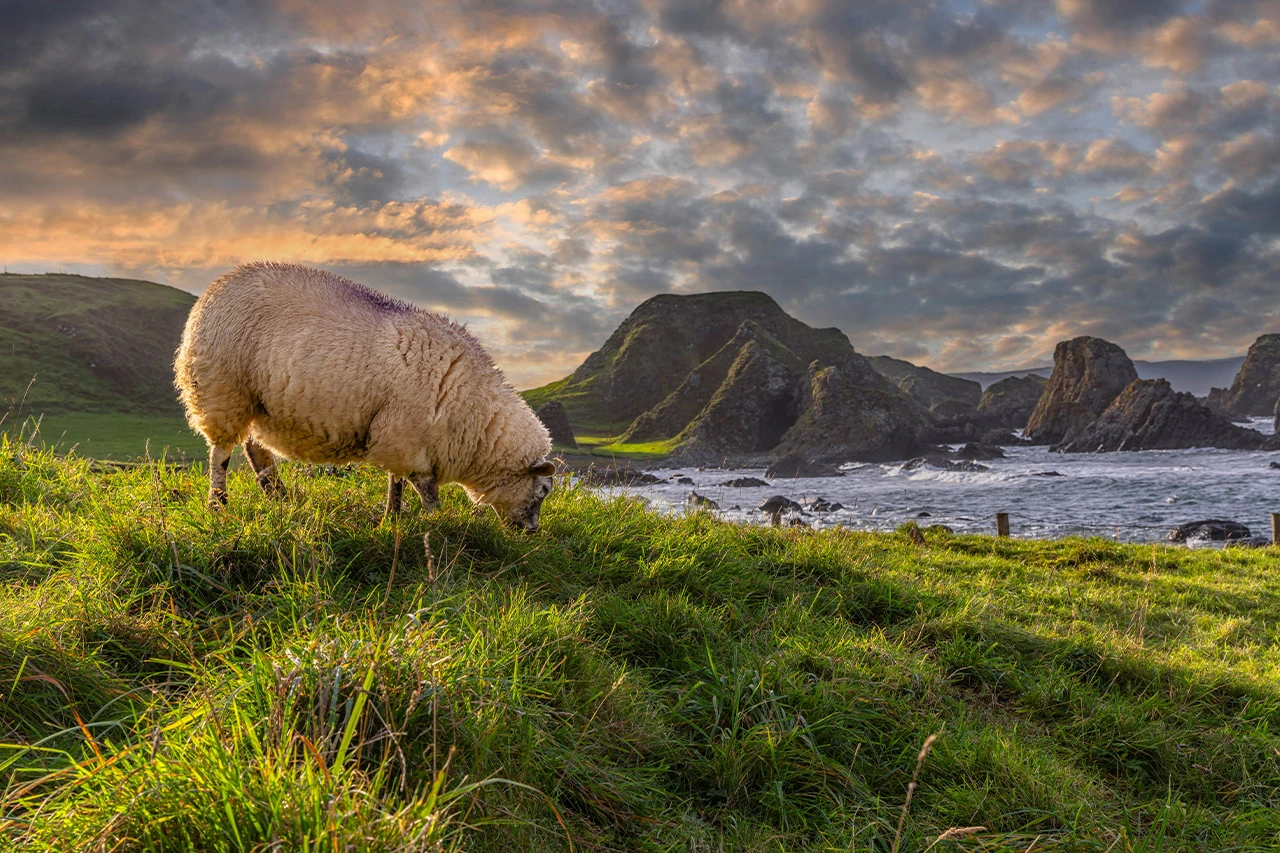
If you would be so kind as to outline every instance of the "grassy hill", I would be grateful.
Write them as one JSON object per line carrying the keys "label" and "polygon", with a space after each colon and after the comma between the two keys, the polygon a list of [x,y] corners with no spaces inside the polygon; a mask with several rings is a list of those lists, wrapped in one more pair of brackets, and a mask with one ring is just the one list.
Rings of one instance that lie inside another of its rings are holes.
{"label": "grassy hill", "polygon": [[201,474],[157,467],[110,474],[0,442],[0,776],[0,849],[17,851],[472,850],[780,851],[1263,851],[1280,847],[1280,588],[1271,552],[1182,550],[1087,540],[1033,542],[972,536],[882,534],[741,527],[702,514],[676,519],[562,484],[547,502],[540,535],[513,534],[448,487],[439,512],[378,525],[384,481],[372,470],[312,477],[303,466],[285,466],[290,495],[278,504],[261,497],[245,472],[233,472],[229,510],[206,510]]}
{"label": "grassy hill", "polygon": [[149,438],[155,454],[168,445],[180,454],[203,455],[203,441],[187,429],[173,387],[172,363],[185,320],[196,297],[184,291],[146,281],[56,274],[36,275],[0,274],[0,415],[7,415],[0,427],[12,433],[33,431],[25,417],[42,418],[39,439],[64,451],[75,445],[83,452],[102,457],[126,457],[143,454]]}

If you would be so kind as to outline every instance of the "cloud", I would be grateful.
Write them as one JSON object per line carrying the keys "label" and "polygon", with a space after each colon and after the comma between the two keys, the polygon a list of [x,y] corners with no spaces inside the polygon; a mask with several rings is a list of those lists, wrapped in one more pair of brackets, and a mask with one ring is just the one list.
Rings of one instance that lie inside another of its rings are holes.
{"label": "cloud", "polygon": [[960,6],[911,0],[798,0],[786,3],[653,0],[464,0],[412,5],[388,0],[146,3],[141,0],[12,0],[0,36],[0,255],[14,269],[79,265],[160,279],[196,290],[234,263],[266,257],[322,265],[468,321],[523,385],[564,376],[640,301],[653,295],[738,288],[766,291],[807,323],[841,327],[860,348],[906,355],[943,369],[1007,366],[1046,358],[1057,339],[1087,332],[1111,336],[1136,355],[1228,356],[1274,326],[1280,123],[1280,17],[1273,3],[1250,0],[1058,0],[1053,5],[1014,0]]}

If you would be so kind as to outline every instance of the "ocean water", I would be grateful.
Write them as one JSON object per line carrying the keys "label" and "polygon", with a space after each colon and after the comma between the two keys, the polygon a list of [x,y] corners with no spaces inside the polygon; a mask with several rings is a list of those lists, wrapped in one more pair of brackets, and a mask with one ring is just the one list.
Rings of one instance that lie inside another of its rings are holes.
{"label": "ocean water", "polygon": [[[839,525],[861,530],[893,530],[906,521],[947,525],[958,533],[995,533],[995,513],[1008,511],[1012,536],[1046,539],[1077,535],[1099,536],[1129,542],[1164,541],[1170,528],[1187,521],[1214,518],[1244,522],[1254,535],[1270,536],[1270,512],[1280,512],[1280,470],[1269,468],[1270,461],[1280,461],[1280,453],[1203,449],[1059,455],[1041,447],[1009,447],[1006,458],[980,462],[991,469],[986,472],[956,472],[927,467],[911,470],[900,464],[847,464],[842,477],[774,481],[763,487],[737,488],[721,485],[727,480],[751,475],[764,480],[764,470],[662,469],[654,473],[671,478],[660,484],[606,490],[645,497],[657,510],[674,513],[692,511],[687,502],[691,489],[719,504],[722,517],[744,523],[765,525],[769,519],[756,508],[769,496],[782,495],[801,503],[816,497],[844,504],[844,510],[799,516],[817,529]],[[1273,431],[1270,419],[1256,418],[1249,426],[1268,434]],[[694,485],[675,483],[677,477],[690,477]],[[1045,472],[1056,472],[1062,476],[1041,476]]]}

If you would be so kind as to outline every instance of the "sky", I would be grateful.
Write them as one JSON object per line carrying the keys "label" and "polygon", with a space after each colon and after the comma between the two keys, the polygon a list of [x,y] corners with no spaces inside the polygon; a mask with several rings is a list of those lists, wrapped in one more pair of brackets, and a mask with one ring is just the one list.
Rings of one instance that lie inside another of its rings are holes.
{"label": "sky", "polygon": [[1120,343],[1134,359],[1211,358],[1241,354],[1259,334],[1280,330],[1280,0],[982,0],[950,3],[909,0],[549,0],[450,2],[355,0],[0,0],[0,259],[8,270],[141,277],[197,292],[241,261],[280,260],[324,267],[469,324],[518,388],[566,376],[642,301],[657,294],[759,289],[809,325],[841,328],[861,353],[893,355],[942,370],[1006,369],[1049,362],[1056,341],[1088,333]]}

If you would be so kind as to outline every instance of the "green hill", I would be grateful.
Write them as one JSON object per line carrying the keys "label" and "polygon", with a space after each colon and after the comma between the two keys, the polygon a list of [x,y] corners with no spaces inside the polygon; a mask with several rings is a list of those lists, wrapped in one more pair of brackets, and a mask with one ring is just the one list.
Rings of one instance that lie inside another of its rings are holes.
{"label": "green hill", "polygon": [[199,457],[203,443],[186,428],[173,385],[172,363],[186,317],[196,298],[186,291],[146,281],[57,274],[33,275],[0,274],[0,415],[7,415],[1,427],[11,432],[33,429],[27,418],[41,419],[40,436],[45,441],[63,449],[75,445],[98,456],[116,457],[142,455],[149,438],[156,451],[166,445]]}
{"label": "green hill", "polygon": [[1271,551],[1181,549],[1093,540],[1038,542],[911,530],[888,534],[760,528],[723,523],[704,513],[675,519],[561,483],[545,505],[540,535],[512,533],[449,486],[438,512],[377,524],[386,481],[370,469],[327,475],[285,464],[286,499],[264,499],[247,472],[233,472],[229,509],[206,509],[204,475],[165,467],[95,475],[84,462],[0,444],[0,851],[526,851],[748,851],[1189,853],[1280,850],[1280,590]]}

